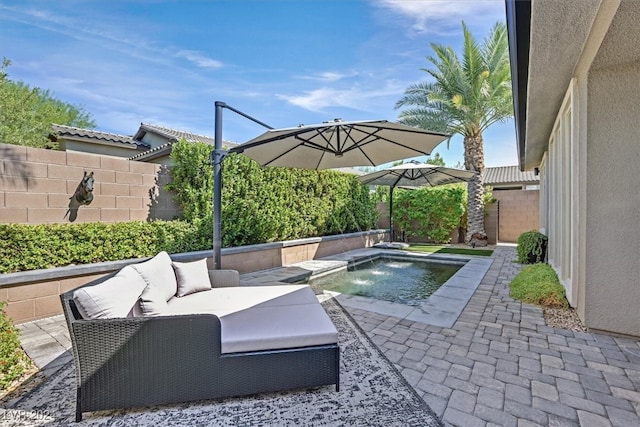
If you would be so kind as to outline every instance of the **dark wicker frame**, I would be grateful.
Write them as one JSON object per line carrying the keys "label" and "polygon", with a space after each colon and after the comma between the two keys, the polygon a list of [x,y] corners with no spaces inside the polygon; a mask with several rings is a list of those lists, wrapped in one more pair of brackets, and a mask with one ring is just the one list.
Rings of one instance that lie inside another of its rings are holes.
{"label": "dark wicker frame", "polygon": [[[76,373],[76,421],[81,421],[83,412],[101,410],[140,407],[255,394],[265,392],[300,389],[334,384],[339,391],[339,344],[276,350],[226,354],[221,354],[221,326],[219,318],[210,314],[87,320],[82,319],[72,298],[73,290],[60,296],[71,339]],[[106,277],[86,284],[91,285],[104,281]]]}

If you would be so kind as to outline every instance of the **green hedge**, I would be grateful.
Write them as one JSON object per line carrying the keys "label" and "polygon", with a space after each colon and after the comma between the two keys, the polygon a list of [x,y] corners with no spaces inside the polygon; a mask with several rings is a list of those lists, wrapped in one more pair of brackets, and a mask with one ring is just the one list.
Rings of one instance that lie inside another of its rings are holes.
{"label": "green hedge", "polygon": [[[222,244],[227,247],[369,230],[374,226],[377,216],[374,203],[370,200],[368,187],[360,184],[356,176],[333,171],[321,171],[284,168],[261,167],[247,156],[232,154],[224,159],[222,171]],[[198,221],[211,225],[213,173],[209,157],[211,145],[181,141],[173,145],[172,154],[174,165],[171,170],[172,182],[166,188],[175,194],[175,200],[181,207],[184,219],[191,222]]]}
{"label": "green hedge", "polygon": [[394,202],[393,209],[394,229],[398,232],[404,231],[406,236],[424,236],[436,243],[446,243],[450,241],[451,232],[460,226],[465,209],[466,190],[464,185],[448,185],[439,187],[410,190],[397,189],[394,193]]}
{"label": "green hedge", "polygon": [[244,155],[231,155],[225,159],[223,170],[223,203],[222,210],[223,246],[233,246],[369,230],[374,226],[377,218],[375,207],[369,197],[369,189],[358,181],[356,176],[333,171],[321,171],[284,168],[263,168]]}
{"label": "green hedge", "polygon": [[36,225],[0,224],[0,273],[5,273],[54,267],[151,256],[162,250],[172,253],[207,249],[211,248],[211,228],[206,228],[205,224],[200,225],[181,221],[154,221],[152,222],[127,222],[115,224],[92,223],[78,224],[56,224]]}

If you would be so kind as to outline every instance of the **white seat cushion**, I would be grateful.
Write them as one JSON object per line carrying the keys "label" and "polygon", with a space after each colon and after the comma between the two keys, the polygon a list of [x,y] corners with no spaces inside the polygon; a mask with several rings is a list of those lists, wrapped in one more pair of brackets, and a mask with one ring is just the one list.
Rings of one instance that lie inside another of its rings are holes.
{"label": "white seat cushion", "polygon": [[322,306],[316,299],[316,303],[284,306],[267,306],[253,307],[220,317],[222,333],[221,343],[222,353],[231,353],[294,348],[317,345],[334,344],[338,342],[338,332]]}
{"label": "white seat cushion", "polygon": [[252,307],[263,306],[278,306],[317,303],[317,299],[312,289],[307,285],[280,285],[278,286],[244,286],[225,288],[217,288],[192,294],[179,298],[173,298],[168,301],[169,314],[187,314],[208,313],[222,316]]}
{"label": "white seat cushion", "polygon": [[143,278],[130,266],[127,266],[122,269],[114,276],[96,285],[82,287],[74,291],[73,297],[80,314],[86,319],[94,319],[127,317],[137,303],[139,297],[147,285]]}
{"label": "white seat cushion", "polygon": [[172,298],[177,293],[177,283],[171,260],[167,252],[164,251],[159,253],[150,260],[137,264],[131,265],[142,277],[148,285],[156,288],[166,301]]}

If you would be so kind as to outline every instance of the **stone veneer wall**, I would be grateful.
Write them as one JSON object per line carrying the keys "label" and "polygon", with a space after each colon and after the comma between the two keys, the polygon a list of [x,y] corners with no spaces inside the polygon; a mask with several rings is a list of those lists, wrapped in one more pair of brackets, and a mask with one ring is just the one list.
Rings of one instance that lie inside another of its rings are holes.
{"label": "stone veneer wall", "polygon": [[169,180],[168,171],[165,166],[102,155],[41,149],[4,144],[0,144],[0,223],[42,224],[47,223],[68,223],[67,213],[69,202],[85,172],[95,172],[94,199],[90,205],[79,207],[76,222],[115,222],[156,219],[171,219],[180,212],[169,194],[162,189]]}
{"label": "stone veneer wall", "polygon": [[[6,312],[16,323],[20,323],[61,314],[60,294],[117,270],[129,264],[141,262],[141,259],[119,261],[23,272],[0,275],[0,301],[8,301]],[[384,229],[365,232],[305,239],[222,249],[222,268],[238,270],[242,274],[293,264],[298,262],[316,259],[360,248],[369,247],[376,243],[384,241],[387,236]],[[172,255],[175,260],[186,261],[207,258],[210,269],[212,265],[212,251],[202,251],[182,254]]]}

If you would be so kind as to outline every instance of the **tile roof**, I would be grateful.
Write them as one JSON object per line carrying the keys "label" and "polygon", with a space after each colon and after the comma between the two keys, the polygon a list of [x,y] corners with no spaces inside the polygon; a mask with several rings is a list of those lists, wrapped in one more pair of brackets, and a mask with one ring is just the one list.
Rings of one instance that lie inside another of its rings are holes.
{"label": "tile roof", "polygon": [[149,150],[137,154],[133,156],[128,158],[128,160],[132,160],[145,161],[165,156],[170,154],[172,150],[172,146],[173,142],[169,142],[171,143],[166,143]]}
{"label": "tile roof", "polygon": [[[141,140],[147,132],[154,133],[168,139],[169,142],[154,148],[130,157],[129,160],[147,161],[170,154],[171,150],[172,144],[183,139],[189,142],[199,142],[211,145],[214,145],[215,139],[211,137],[188,132],[145,123],[141,123],[140,128],[133,137],[134,140]],[[223,141],[223,146],[234,146],[238,144],[228,141]]]}
{"label": "tile roof", "polygon": [[486,167],[483,173],[483,183],[487,185],[526,183],[539,183],[539,176],[536,176],[534,171],[520,171],[519,166],[504,166],[500,167]]}
{"label": "tile roof", "polygon": [[51,136],[57,140],[57,137],[72,137],[89,139],[104,143],[127,146],[136,149],[146,149],[150,148],[150,144],[140,141],[136,141],[130,136],[116,134],[93,130],[79,128],[56,124],[52,124],[52,128],[55,133]]}
{"label": "tile roof", "polygon": [[[135,141],[143,138],[146,132],[150,132],[155,133],[169,139],[170,142],[176,142],[183,139],[189,142],[202,142],[207,144],[214,145],[214,138],[208,136],[195,134],[190,132],[168,128],[156,125],[145,123],[141,123],[140,128],[134,136]],[[224,145],[238,145],[229,141],[223,141]]]}

